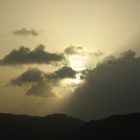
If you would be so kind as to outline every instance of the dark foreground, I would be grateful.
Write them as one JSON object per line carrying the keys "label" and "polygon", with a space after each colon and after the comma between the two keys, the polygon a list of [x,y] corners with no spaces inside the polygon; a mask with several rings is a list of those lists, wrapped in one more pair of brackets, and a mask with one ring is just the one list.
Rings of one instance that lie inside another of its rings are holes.
{"label": "dark foreground", "polygon": [[93,120],[88,122],[75,118],[67,116],[68,115],[58,114],[50,115],[46,117],[34,117],[22,115],[2,114],[0,114],[0,139],[5,140],[11,140],[9,139],[16,140],[111,140],[130,139],[134,140],[136,139],[140,139],[140,113],[136,113],[138,114],[119,115],[115,115],[101,120],[97,120],[95,121]]}

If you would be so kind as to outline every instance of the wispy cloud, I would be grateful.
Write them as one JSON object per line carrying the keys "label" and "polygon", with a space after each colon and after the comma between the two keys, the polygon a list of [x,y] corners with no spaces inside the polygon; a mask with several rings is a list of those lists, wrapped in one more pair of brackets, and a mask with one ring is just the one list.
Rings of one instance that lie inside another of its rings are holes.
{"label": "wispy cloud", "polygon": [[11,32],[14,34],[12,35],[24,36],[28,36],[29,35],[34,36],[38,36],[40,33],[34,29],[31,29],[24,28]]}
{"label": "wispy cloud", "polygon": [[70,47],[67,47],[64,49],[64,53],[67,55],[86,55],[98,57],[103,56],[105,53],[102,51],[98,49],[97,49],[93,51],[91,51],[85,48],[86,47],[78,46],[68,46]]}

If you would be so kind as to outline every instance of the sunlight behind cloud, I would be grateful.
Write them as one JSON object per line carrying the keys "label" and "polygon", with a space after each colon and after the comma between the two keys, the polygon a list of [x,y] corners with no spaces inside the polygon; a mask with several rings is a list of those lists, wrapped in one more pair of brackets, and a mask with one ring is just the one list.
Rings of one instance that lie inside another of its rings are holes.
{"label": "sunlight behind cloud", "polygon": [[76,76],[76,78],[72,79],[67,79],[67,83],[71,83],[71,84],[76,86],[81,83],[81,77],[80,79],[81,73],[77,73]]}
{"label": "sunlight behind cloud", "polygon": [[74,90],[85,80],[81,79],[81,74],[82,73],[78,72],[75,77],[76,78],[68,78],[61,81],[60,83],[61,87],[60,85],[58,89],[57,87],[57,97],[63,99],[65,97],[69,97],[69,95],[71,95],[74,91]]}
{"label": "sunlight behind cloud", "polygon": [[71,69],[74,69],[76,71],[81,71],[86,69],[85,64],[85,60],[82,56],[78,55],[71,55],[69,58],[69,66],[73,68]]}

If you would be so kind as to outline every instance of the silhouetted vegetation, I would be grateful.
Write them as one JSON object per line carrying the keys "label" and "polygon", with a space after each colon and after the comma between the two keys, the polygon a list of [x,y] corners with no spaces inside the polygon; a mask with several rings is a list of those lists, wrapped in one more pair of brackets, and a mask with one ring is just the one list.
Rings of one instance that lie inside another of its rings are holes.
{"label": "silhouetted vegetation", "polygon": [[45,117],[39,117],[23,115],[1,114],[0,115],[0,137],[4,140],[16,139],[21,140],[29,139],[32,140],[64,140],[62,139],[69,140],[78,140],[105,139],[117,140],[122,139],[139,139],[140,137],[140,113],[136,113],[138,114],[118,115],[110,116],[110,117],[100,120],[84,121],[80,119],[71,117],[63,114],[57,114],[49,115]]}

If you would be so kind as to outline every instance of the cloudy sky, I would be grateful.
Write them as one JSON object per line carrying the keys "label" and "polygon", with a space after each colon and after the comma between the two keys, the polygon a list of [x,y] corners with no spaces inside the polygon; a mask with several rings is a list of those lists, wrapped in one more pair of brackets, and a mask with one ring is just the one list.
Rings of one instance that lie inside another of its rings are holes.
{"label": "cloudy sky", "polygon": [[4,112],[20,114],[45,115],[52,113],[59,112],[65,113],[86,119],[99,118],[112,114],[138,112],[140,111],[140,84],[140,40],[139,42],[140,34],[140,1],[136,0],[76,0],[30,0],[26,1],[20,0],[0,0],[0,112]]}

